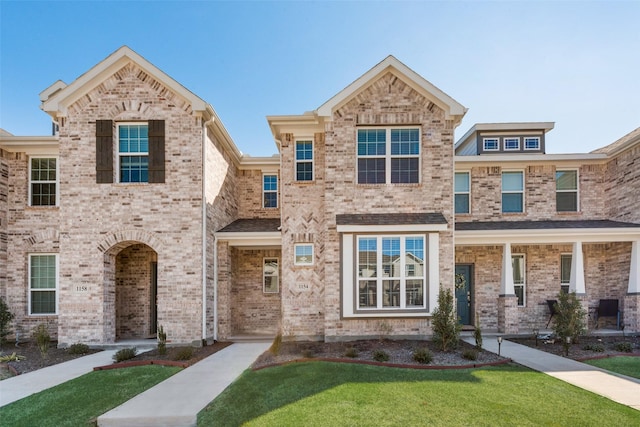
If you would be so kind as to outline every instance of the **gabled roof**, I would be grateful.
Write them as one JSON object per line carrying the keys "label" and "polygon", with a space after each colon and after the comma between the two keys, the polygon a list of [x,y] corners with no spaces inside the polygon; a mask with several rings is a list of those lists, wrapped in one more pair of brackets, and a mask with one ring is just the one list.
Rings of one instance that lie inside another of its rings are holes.
{"label": "gabled roof", "polygon": [[315,112],[319,116],[331,117],[332,113],[351,99],[361,91],[365,89],[373,82],[386,73],[390,72],[396,75],[420,94],[444,110],[447,118],[459,123],[466,112],[467,109],[448,95],[401,62],[393,56],[390,55],[341,91],[319,107]]}
{"label": "gabled roof", "polygon": [[609,155],[607,156],[612,156],[640,142],[640,127],[639,127],[622,137],[616,141],[604,147],[592,151],[592,153],[601,153]]}
{"label": "gabled roof", "polygon": [[478,132],[484,131],[507,132],[536,131],[540,131],[546,134],[548,132],[554,128],[555,122],[507,122],[505,123],[476,123],[457,141],[454,147],[457,154],[467,143],[475,143],[475,138]]}

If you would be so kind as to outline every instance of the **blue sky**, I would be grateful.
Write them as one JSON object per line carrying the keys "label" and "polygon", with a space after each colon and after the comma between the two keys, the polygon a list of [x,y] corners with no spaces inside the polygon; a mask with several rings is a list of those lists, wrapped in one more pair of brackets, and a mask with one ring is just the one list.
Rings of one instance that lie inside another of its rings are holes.
{"label": "blue sky", "polygon": [[475,122],[552,121],[557,124],[547,137],[547,152],[587,152],[618,139],[640,125],[640,1],[605,2],[413,1],[285,1],[231,2],[201,1],[0,1],[0,127],[16,135],[49,135],[50,119],[39,108],[39,93],[60,78],[68,84],[124,44],[130,47],[214,107],[241,151],[254,156],[266,156],[277,152],[264,116],[299,113],[314,110],[390,53],[469,109],[455,135],[459,139]]}

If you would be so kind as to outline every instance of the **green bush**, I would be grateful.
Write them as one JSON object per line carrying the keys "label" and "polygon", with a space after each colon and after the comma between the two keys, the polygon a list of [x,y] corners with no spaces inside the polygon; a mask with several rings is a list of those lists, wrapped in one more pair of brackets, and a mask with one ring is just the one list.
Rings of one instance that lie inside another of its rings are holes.
{"label": "green bush", "polygon": [[26,357],[19,355],[17,355],[15,351],[10,355],[8,355],[0,356],[0,363],[4,363],[8,362],[24,360],[26,359]]}
{"label": "green bush", "polygon": [[424,364],[428,364],[432,362],[433,358],[433,354],[426,348],[420,348],[413,351],[413,360],[419,363]]}
{"label": "green bush", "polygon": [[627,342],[617,342],[619,343],[615,343],[614,347],[616,351],[623,352],[631,353],[633,351],[631,343]]}
{"label": "green bush", "polygon": [[583,346],[583,350],[595,352],[604,352],[605,350],[605,348],[603,344],[596,343],[594,344],[587,344]]}
{"label": "green bush", "polygon": [[157,332],[157,336],[158,342],[157,346],[158,354],[163,355],[165,355],[167,351],[166,346],[167,335],[162,326],[163,325],[160,325]]}
{"label": "green bush", "polygon": [[390,357],[389,354],[382,350],[375,350],[373,354],[373,359],[378,362],[384,362],[388,361]]}
{"label": "green bush", "polygon": [[272,354],[277,356],[279,354],[282,342],[282,334],[280,331],[276,336],[272,344],[269,349],[269,350]]}
{"label": "green bush", "polygon": [[87,344],[79,343],[75,343],[68,348],[67,351],[70,354],[76,355],[80,355],[89,353],[90,349],[88,345]]}
{"label": "green bush", "polygon": [[124,348],[116,352],[113,357],[113,360],[118,363],[118,362],[122,362],[131,359],[135,357],[137,353],[137,349],[135,347],[133,348]]}
{"label": "green bush", "polygon": [[176,361],[185,361],[189,360],[193,357],[194,351],[193,347],[183,347],[174,355],[173,360]]}
{"label": "green bush", "polygon": [[432,319],[433,337],[434,341],[438,343],[441,347],[442,351],[446,351],[457,348],[460,332],[462,327],[459,321],[456,311],[453,294],[451,289],[444,289],[441,287],[438,296],[438,307],[434,310]]}
{"label": "green bush", "polygon": [[465,359],[474,361],[478,359],[478,351],[475,349],[464,349],[462,353],[462,357]]}
{"label": "green bush", "polygon": [[33,333],[33,336],[40,351],[41,355],[43,359],[47,357],[49,347],[51,339],[50,340],[50,335],[48,331],[47,325],[42,323],[43,324],[39,324]]}
{"label": "green bush", "polygon": [[353,347],[348,347],[350,348],[347,348],[344,354],[344,356],[350,358],[355,358],[359,356],[358,351],[357,349]]}
{"label": "green bush", "polygon": [[483,342],[481,329],[479,319],[478,313],[476,311],[475,316],[474,337],[475,338],[476,348],[478,350],[482,350],[482,346]]}
{"label": "green bush", "polygon": [[[565,354],[567,354],[570,343],[577,344],[580,336],[586,331],[586,311],[583,309],[580,301],[574,292],[570,293],[561,292],[558,296],[558,300],[555,306],[556,312],[553,318],[554,322],[553,328],[555,335],[559,338],[565,349]],[[566,340],[570,337],[570,342]]]}
{"label": "green bush", "polygon": [[6,338],[11,332],[9,328],[10,323],[14,318],[14,314],[10,312],[8,306],[5,302],[3,298],[0,298],[0,349],[5,342]]}

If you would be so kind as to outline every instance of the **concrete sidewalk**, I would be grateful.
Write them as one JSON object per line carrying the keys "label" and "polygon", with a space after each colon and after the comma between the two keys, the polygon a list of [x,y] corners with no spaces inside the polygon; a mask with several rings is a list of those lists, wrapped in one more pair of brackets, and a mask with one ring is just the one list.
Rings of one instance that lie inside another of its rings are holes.
{"label": "concrete sidewalk", "polygon": [[13,402],[83,375],[92,371],[94,367],[111,364],[116,350],[106,350],[100,352],[48,367],[31,372],[6,379],[0,382],[0,407],[4,406]]}
{"label": "concrete sidewalk", "polygon": [[[640,411],[640,380],[628,377],[613,375],[599,368],[512,342],[505,340],[501,344],[501,355],[510,358],[515,362],[530,368],[547,374],[551,376]],[[483,348],[494,353],[498,353],[498,344],[495,335],[483,339]],[[470,337],[462,337],[467,342],[475,346],[475,340]]]}
{"label": "concrete sidewalk", "polygon": [[98,426],[103,427],[125,426],[129,427],[182,426],[196,426],[198,413],[254,362],[258,356],[268,349],[271,343],[234,343],[164,381],[98,418]]}

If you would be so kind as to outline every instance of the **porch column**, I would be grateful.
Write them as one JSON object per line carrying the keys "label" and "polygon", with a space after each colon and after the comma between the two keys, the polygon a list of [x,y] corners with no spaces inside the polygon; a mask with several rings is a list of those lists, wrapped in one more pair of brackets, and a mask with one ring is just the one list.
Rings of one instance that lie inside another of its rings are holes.
{"label": "porch column", "polygon": [[571,266],[571,271],[569,287],[569,292],[574,292],[578,295],[586,295],[585,279],[584,274],[584,262],[583,257],[582,242],[578,241],[573,243],[573,248]]}
{"label": "porch column", "polygon": [[501,283],[500,293],[498,299],[498,331],[509,334],[514,334],[518,333],[518,325],[517,298],[515,291],[513,277],[513,271],[511,249],[511,243],[506,243],[503,247],[503,257]]}
{"label": "porch column", "polygon": [[630,269],[627,294],[623,299],[623,315],[622,324],[628,332],[640,332],[640,241],[633,241],[632,245],[630,265]]}

